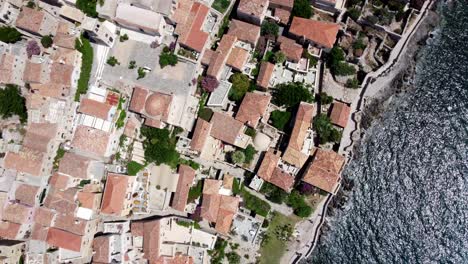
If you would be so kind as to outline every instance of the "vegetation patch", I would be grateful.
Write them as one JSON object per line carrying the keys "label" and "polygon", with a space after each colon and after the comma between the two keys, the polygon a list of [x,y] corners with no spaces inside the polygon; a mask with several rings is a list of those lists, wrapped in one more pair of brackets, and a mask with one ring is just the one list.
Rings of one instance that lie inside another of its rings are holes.
{"label": "vegetation patch", "polygon": [[289,124],[291,117],[291,113],[287,111],[274,110],[271,114],[270,116],[270,120],[273,127],[277,128],[279,130],[284,131],[287,124],[288,125]]}
{"label": "vegetation patch", "polygon": [[51,36],[50,35],[46,35],[41,38],[41,43],[44,48],[48,48],[52,46],[53,42],[53,40]]}
{"label": "vegetation patch", "polygon": [[243,198],[244,202],[244,206],[248,209],[262,216],[266,217],[271,209],[271,207],[269,203],[256,196],[250,193],[241,186],[241,192],[240,190],[241,195]]}
{"label": "vegetation patch", "polygon": [[230,100],[238,102],[241,102],[244,96],[249,90],[251,86],[251,82],[248,76],[244,74],[240,73],[234,73],[230,78],[232,85],[228,96]]}
{"label": "vegetation patch", "polygon": [[65,151],[65,150],[59,147],[57,150],[55,158],[54,157],[53,169],[56,170],[59,168],[59,163],[60,161],[63,157],[66,152]]}
{"label": "vegetation patch", "polygon": [[78,103],[81,95],[86,93],[88,89],[88,84],[90,79],[92,67],[93,59],[93,49],[91,45],[89,40],[82,35],[80,39],[77,38],[75,42],[75,47],[82,55],[82,63],[81,68],[80,77],[78,81],[77,89],[74,100]]}
{"label": "vegetation patch", "polygon": [[7,26],[1,26],[0,29],[0,41],[7,43],[14,43],[20,40],[21,40],[21,33],[15,28]]}
{"label": "vegetation patch", "polygon": [[291,16],[295,16],[309,19],[314,13],[309,1],[307,0],[294,0],[293,10],[292,11]]}
{"label": "vegetation patch", "polygon": [[7,84],[4,89],[0,89],[0,114],[3,119],[8,118],[14,116],[18,116],[21,122],[24,123],[26,122],[28,117],[27,113],[26,104],[25,98],[21,96],[19,87],[11,84]]}
{"label": "vegetation patch", "polygon": [[97,0],[77,0],[76,3],[76,7],[82,11],[88,16],[90,17],[97,18],[98,14],[96,10],[97,2]]}
{"label": "vegetation patch", "polygon": [[174,134],[171,134],[169,130],[165,129],[151,128],[153,127],[143,126],[141,129],[141,133],[145,138],[143,143],[145,160],[149,163],[154,162],[158,165],[162,164],[166,164],[174,168],[179,164],[180,154],[175,150],[177,140]]}
{"label": "vegetation patch", "polygon": [[279,27],[276,23],[265,20],[262,24],[261,27],[261,35],[267,35],[274,36],[278,36],[279,31]]}
{"label": "vegetation patch", "polygon": [[181,158],[179,161],[180,164],[182,164],[190,166],[192,169],[197,170],[200,168],[200,164],[199,164],[196,162],[192,160],[188,160],[184,159]]}
{"label": "vegetation patch", "polygon": [[113,56],[112,56],[108,58],[107,63],[109,65],[113,67],[116,65],[120,65],[120,62]]}
{"label": "vegetation patch", "polygon": [[317,132],[319,138],[320,144],[324,144],[328,142],[339,142],[341,139],[341,134],[338,130],[333,127],[329,118],[327,115],[322,113],[318,115],[314,118],[313,125],[314,130]]}
{"label": "vegetation patch", "polygon": [[230,0],[214,0],[213,5],[212,3],[212,8],[213,8],[223,14],[224,14],[225,10],[226,11],[230,4]]}
{"label": "vegetation patch", "polygon": [[279,106],[292,107],[297,106],[301,102],[311,102],[315,99],[309,90],[309,87],[302,83],[298,82],[290,82],[288,83],[284,83],[278,84],[273,92],[273,103]]}
{"label": "vegetation patch", "polygon": [[163,68],[169,65],[171,66],[175,66],[178,62],[178,60],[177,55],[174,54],[172,50],[167,47],[164,47],[162,52],[159,57],[159,64],[161,68]]}
{"label": "vegetation patch", "polygon": [[338,76],[346,76],[351,75],[356,73],[356,71],[354,67],[344,61],[345,59],[345,54],[343,50],[339,47],[335,45],[330,52],[328,60],[328,65],[330,69],[332,74]]}
{"label": "vegetation patch", "polygon": [[127,174],[131,176],[134,176],[141,170],[145,167],[144,165],[139,163],[135,161],[130,161],[127,165]]}
{"label": "vegetation patch", "polygon": [[118,118],[116,122],[116,126],[117,128],[121,128],[123,127],[125,123],[126,113],[124,110],[121,110]]}
{"label": "vegetation patch", "polygon": [[203,188],[203,184],[202,181],[198,181],[196,185],[191,187],[189,190],[188,199],[188,203],[194,202],[197,199],[201,196]]}

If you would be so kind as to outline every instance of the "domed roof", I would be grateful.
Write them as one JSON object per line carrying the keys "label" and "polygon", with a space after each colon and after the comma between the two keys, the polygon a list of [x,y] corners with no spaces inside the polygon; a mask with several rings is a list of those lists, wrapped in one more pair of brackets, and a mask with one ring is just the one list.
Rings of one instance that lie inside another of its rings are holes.
{"label": "domed roof", "polygon": [[268,149],[271,142],[271,138],[266,135],[262,133],[258,132],[255,136],[253,142],[256,149],[261,151],[265,151]]}
{"label": "domed roof", "polygon": [[166,95],[161,93],[152,93],[147,99],[145,105],[145,110],[147,114],[153,117],[163,117],[167,116],[169,109],[170,104],[172,99],[170,95]]}

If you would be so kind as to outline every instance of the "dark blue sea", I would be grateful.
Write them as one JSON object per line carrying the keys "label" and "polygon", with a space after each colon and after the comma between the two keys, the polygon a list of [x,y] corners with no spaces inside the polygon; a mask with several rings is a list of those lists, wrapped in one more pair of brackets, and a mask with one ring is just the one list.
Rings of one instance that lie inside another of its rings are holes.
{"label": "dark blue sea", "polygon": [[446,3],[439,11],[442,21],[433,39],[423,48],[421,56],[417,63],[413,89],[400,96],[385,111],[381,118],[375,121],[366,133],[355,158],[344,172],[345,177],[354,181],[354,187],[348,194],[348,202],[328,220],[328,227],[308,262],[317,263],[468,263],[468,1],[461,0],[449,7]]}

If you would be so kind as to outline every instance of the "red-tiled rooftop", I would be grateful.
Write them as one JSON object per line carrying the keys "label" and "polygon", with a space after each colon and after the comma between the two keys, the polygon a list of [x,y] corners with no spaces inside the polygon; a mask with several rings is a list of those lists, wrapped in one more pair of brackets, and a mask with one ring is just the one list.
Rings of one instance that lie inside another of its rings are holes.
{"label": "red-tiled rooftop", "polygon": [[38,10],[24,6],[23,6],[17,18],[16,23],[15,25],[19,28],[32,32],[37,33],[39,33],[41,28],[42,24],[45,14],[43,10]]}
{"label": "red-tiled rooftop", "polygon": [[208,38],[209,34],[201,30],[205,20],[209,12],[209,8],[205,5],[198,2],[194,2],[186,19],[184,23],[181,23],[177,25],[176,31],[179,35],[179,43],[192,49],[198,52],[202,52],[203,49]]}
{"label": "red-tiled rooftop", "polygon": [[233,47],[237,40],[237,37],[231,35],[225,34],[222,38],[215,52],[211,56],[211,60],[208,67],[207,71],[207,75],[213,77],[218,78],[222,71]]}
{"label": "red-tiled rooftop", "polygon": [[11,152],[7,152],[4,159],[4,168],[9,169],[15,170],[19,172],[26,173],[30,174],[34,176],[40,176],[42,168],[42,163],[44,155],[40,152],[27,148],[23,148],[19,153]]}
{"label": "red-tiled rooftop", "polygon": [[49,191],[45,199],[44,204],[46,207],[54,210],[61,213],[73,212],[76,210],[77,206],[75,202],[75,197],[77,190],[76,188],[72,188],[61,191],[53,188],[49,190]]}
{"label": "red-tiled rooftop", "polygon": [[17,236],[21,226],[20,224],[13,223],[4,221],[0,221],[0,238],[9,239],[13,240],[14,238],[15,240]]}
{"label": "red-tiled rooftop", "polygon": [[54,36],[53,41],[53,43],[58,46],[61,47],[70,49],[74,49],[75,45],[75,40],[76,40],[75,36],[67,34],[59,33],[58,33]]}
{"label": "red-tiled rooftop", "polygon": [[50,78],[50,82],[64,85],[69,86],[71,85],[71,78],[73,73],[74,67],[75,66],[58,63],[53,63],[51,66]]}
{"label": "red-tiled rooftop", "polygon": [[200,118],[198,118],[190,145],[190,149],[194,151],[201,152],[206,142],[206,140],[210,133],[212,125],[208,122]]}
{"label": "red-tiled rooftop", "polygon": [[56,172],[56,173],[53,174],[49,180],[49,185],[53,186],[55,188],[60,189],[64,189],[68,186],[70,179],[70,177]]}
{"label": "red-tiled rooftop", "polygon": [[345,162],[345,158],[337,153],[333,151],[318,149],[315,154],[314,159],[308,166],[305,173],[303,180],[304,181],[312,185],[330,193],[333,193],[340,178],[340,173],[343,166]]}
{"label": "red-tiled rooftop", "polygon": [[34,206],[36,202],[36,198],[38,194],[39,190],[39,187],[34,186],[26,184],[18,184],[15,191],[15,200],[19,201],[21,203],[30,206]]}
{"label": "red-tiled rooftop", "polygon": [[275,65],[269,62],[262,62],[260,68],[259,73],[257,79],[257,85],[264,89],[268,89],[270,80],[272,78]]}
{"label": "red-tiled rooftop", "polygon": [[241,12],[247,15],[252,16],[257,18],[261,18],[264,16],[264,12],[268,6],[268,0],[240,0],[238,5],[237,12]]}
{"label": "red-tiled rooftop", "polygon": [[280,159],[280,155],[277,153],[276,155],[273,150],[274,149],[269,149],[265,154],[261,164],[257,173],[258,176],[263,179],[267,181],[269,181],[271,177],[273,174],[274,170],[277,166]]}
{"label": "red-tiled rooftop", "polygon": [[195,177],[195,170],[190,167],[186,165],[179,165],[179,177],[177,187],[173,197],[172,206],[174,209],[179,211],[184,212],[185,208],[187,204],[187,200],[190,187],[192,184]]}
{"label": "red-tiled rooftop", "polygon": [[27,61],[25,67],[23,74],[23,81],[29,83],[42,83],[45,81],[45,77],[47,73],[47,65],[44,64],[46,63],[34,63],[30,61]]}
{"label": "red-tiled rooftop", "polygon": [[297,62],[301,59],[303,51],[303,47],[295,42],[293,39],[287,38],[283,36],[279,36],[277,41],[280,45],[280,49],[282,53],[286,56],[287,60],[295,62]]}
{"label": "red-tiled rooftop", "polygon": [[210,122],[212,123],[212,127],[210,135],[215,138],[230,144],[234,145],[238,136],[242,133],[243,123],[225,114],[217,112],[214,113]]}
{"label": "red-tiled rooftop", "polygon": [[318,21],[299,17],[294,17],[288,32],[298,37],[302,37],[326,48],[332,48],[336,40],[336,37],[340,27],[338,24],[327,22]]}
{"label": "red-tiled rooftop", "polygon": [[166,122],[168,118],[173,98],[173,95],[166,94],[158,92],[150,92],[146,89],[139,87],[134,87],[133,93],[129,108],[131,111],[146,115],[149,117],[158,121],[162,121]]}
{"label": "red-tiled rooftop", "polygon": [[146,98],[149,92],[148,90],[140,87],[134,87],[132,97],[129,107],[130,110],[135,112],[140,113],[144,110],[145,102],[146,102]]}
{"label": "red-tiled rooftop", "polygon": [[143,258],[149,260],[149,263],[156,263],[156,261],[159,257],[160,253],[160,220],[152,220],[144,222],[143,227],[143,231],[144,235],[143,240],[143,251],[144,253]]}
{"label": "red-tiled rooftop", "polygon": [[71,143],[72,147],[85,151],[86,151],[99,156],[105,156],[106,152],[109,141],[110,134],[104,131],[89,127],[80,125],[76,129],[75,134],[73,138]]}
{"label": "red-tiled rooftop", "polygon": [[351,109],[347,104],[339,102],[335,102],[332,106],[332,110],[330,115],[330,119],[332,123],[340,127],[345,128],[348,122],[351,110]]}
{"label": "red-tiled rooftop", "polygon": [[7,54],[5,53],[1,55],[0,56],[0,83],[11,83],[12,81],[13,70],[15,61],[15,56],[11,54]]}
{"label": "red-tiled rooftop", "polygon": [[34,222],[43,226],[47,226],[48,227],[51,225],[53,218],[55,215],[55,213],[51,210],[45,207],[37,207],[34,212]]}
{"label": "red-tiled rooftop", "polygon": [[94,238],[92,246],[94,251],[93,258],[93,263],[109,263],[110,257],[110,253],[109,245],[110,243],[109,236],[99,236]]}
{"label": "red-tiled rooftop", "polygon": [[269,182],[284,190],[288,192],[291,190],[294,184],[295,178],[289,173],[288,173],[277,167],[274,170]]}
{"label": "red-tiled rooftop", "polygon": [[294,0],[269,0],[269,5],[275,7],[281,7],[283,9],[291,11],[294,5]]}
{"label": "red-tiled rooftop", "polygon": [[222,185],[222,181],[218,180],[210,179],[205,179],[204,181],[203,190],[203,194],[207,194],[209,195],[214,194],[218,194],[220,189]]}
{"label": "red-tiled rooftop", "polygon": [[78,235],[68,232],[55,228],[49,228],[47,235],[47,240],[46,238],[47,243],[53,246],[60,248],[66,249],[77,252],[80,252],[81,248],[82,240],[82,236]]}
{"label": "red-tiled rooftop", "polygon": [[217,194],[210,195],[208,194],[203,194],[202,201],[201,213],[201,217],[209,221],[210,222],[216,222],[218,214],[221,197]]}
{"label": "red-tiled rooftop", "polygon": [[246,50],[242,48],[236,47],[234,47],[231,52],[227,60],[226,64],[236,70],[241,71],[246,63],[247,63],[249,56],[249,52]]}
{"label": "red-tiled rooftop", "polygon": [[80,155],[70,152],[66,152],[63,156],[59,163],[58,173],[62,174],[76,178],[85,179],[89,178],[88,172],[88,168],[91,161],[90,159]]}
{"label": "red-tiled rooftop", "polygon": [[38,95],[46,97],[50,97],[60,99],[62,99],[70,94],[70,87],[65,85],[54,83],[38,84],[40,83],[32,83],[30,84],[31,90],[32,90]]}
{"label": "red-tiled rooftop", "polygon": [[251,92],[245,94],[239,109],[236,115],[236,120],[237,120],[251,127],[256,128],[260,120],[265,114],[269,104],[271,100],[271,95]]}
{"label": "red-tiled rooftop", "polygon": [[308,159],[308,155],[302,152],[301,151],[303,147],[305,140],[307,136],[308,130],[311,127],[314,110],[314,106],[312,104],[301,102],[297,112],[293,130],[291,134],[288,146],[282,158],[286,162],[295,166],[301,168]]}
{"label": "red-tiled rooftop", "polygon": [[228,34],[231,35],[235,36],[240,40],[247,43],[252,44],[250,45],[255,46],[260,36],[260,27],[249,23],[244,22],[239,20],[233,19],[230,24]]}
{"label": "red-tiled rooftop", "polygon": [[17,203],[12,203],[14,204],[8,204],[4,207],[3,212],[2,219],[13,223],[22,224],[28,222],[29,217],[32,216],[32,208],[28,206]]}
{"label": "red-tiled rooftop", "polygon": [[274,11],[274,16],[280,19],[280,23],[287,25],[289,21],[290,15],[291,17],[291,12],[285,9],[279,8],[275,8]]}
{"label": "red-tiled rooftop", "polygon": [[101,210],[102,213],[112,215],[118,215],[121,213],[127,193],[127,185],[132,183],[134,181],[135,177],[123,175],[113,174],[108,174],[105,188],[102,201]]}
{"label": "red-tiled rooftop", "polygon": [[57,131],[58,125],[49,123],[32,123],[28,126],[26,134],[23,141],[23,147],[34,150],[42,152],[47,152],[49,143],[55,135]]}
{"label": "red-tiled rooftop", "polygon": [[67,212],[69,213],[61,214],[57,214],[54,223],[54,227],[74,234],[81,235],[85,235],[88,224],[88,221],[75,217],[73,212]]}
{"label": "red-tiled rooftop", "polygon": [[77,199],[80,205],[80,207],[87,208],[93,210],[95,210],[99,208],[99,204],[101,195],[101,193],[90,192],[80,191],[77,195]]}
{"label": "red-tiled rooftop", "polygon": [[86,98],[83,98],[80,103],[79,109],[78,111],[84,114],[96,117],[102,119],[106,120],[110,117],[111,105],[105,103],[90,99]]}

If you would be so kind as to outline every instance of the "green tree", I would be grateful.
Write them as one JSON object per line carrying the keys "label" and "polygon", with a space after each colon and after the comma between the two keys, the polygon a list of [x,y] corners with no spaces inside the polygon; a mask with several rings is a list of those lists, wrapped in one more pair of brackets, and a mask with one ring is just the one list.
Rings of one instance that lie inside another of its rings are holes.
{"label": "green tree", "polygon": [[226,256],[229,264],[239,264],[241,263],[241,259],[240,254],[239,256],[236,252],[233,251],[228,253],[227,252]]}
{"label": "green tree", "polygon": [[326,105],[331,104],[333,101],[333,97],[328,95],[327,93],[323,92],[319,94],[320,102],[321,104]]}
{"label": "green tree", "polygon": [[250,80],[248,76],[244,74],[240,73],[234,73],[230,78],[230,80],[232,84],[232,86],[229,93],[229,99],[234,101],[239,102],[241,101],[245,94],[249,89],[250,85]]}
{"label": "green tree", "polygon": [[301,102],[312,102],[314,98],[307,87],[303,83],[297,82],[290,82],[288,83],[283,83],[279,84],[274,88],[276,88],[273,92],[273,101],[276,105],[281,106],[292,107],[297,105]]}
{"label": "green tree", "polygon": [[275,52],[273,58],[274,62],[278,64],[282,64],[286,61],[286,57],[285,54],[280,51],[276,51],[278,52]]}
{"label": "green tree", "polygon": [[244,152],[240,151],[234,151],[231,155],[231,159],[233,163],[237,164],[241,164],[245,162],[245,156]]}
{"label": "green tree", "polygon": [[44,48],[48,48],[52,46],[53,42],[53,40],[51,36],[50,35],[46,35],[41,38],[41,43]]}
{"label": "green tree", "polygon": [[163,68],[169,65],[171,66],[175,66],[177,64],[178,60],[177,55],[171,52],[163,52],[160,54],[159,61],[160,67]]}
{"label": "green tree", "polygon": [[116,65],[120,65],[120,62],[113,56],[112,56],[108,58],[107,63],[108,64],[113,67]]}
{"label": "green tree", "polygon": [[265,35],[278,36],[279,28],[279,27],[276,23],[265,20],[262,24],[261,27],[261,35]]}
{"label": "green tree", "polygon": [[19,88],[15,85],[7,84],[4,89],[0,89],[0,114],[3,118],[7,118],[11,117],[15,115],[19,116],[21,122],[23,123],[27,121],[27,111],[25,103],[25,98],[21,96]]}
{"label": "green tree", "polygon": [[97,0],[77,0],[76,3],[76,7],[82,11],[88,16],[95,18],[99,15],[98,14],[96,10]]}
{"label": "green tree", "polygon": [[243,150],[243,151],[245,158],[245,163],[250,163],[253,159],[255,155],[257,152],[254,147],[250,144]]}
{"label": "green tree", "polygon": [[271,113],[270,118],[272,125],[273,126],[279,130],[284,131],[285,127],[289,122],[291,117],[291,113],[286,111],[275,110]]}
{"label": "green tree", "polygon": [[294,3],[292,13],[291,15],[294,16],[305,18],[309,19],[313,14],[313,10],[308,0],[295,0]]}
{"label": "green tree", "polygon": [[353,8],[348,9],[348,13],[349,17],[355,21],[357,21],[361,13],[357,8],[353,7]]}
{"label": "green tree", "polygon": [[136,61],[134,60],[130,61],[129,64],[128,69],[132,69],[136,68]]}
{"label": "green tree", "polygon": [[357,89],[359,86],[358,80],[355,78],[351,79],[348,79],[346,83],[346,87],[354,89]]}
{"label": "green tree", "polygon": [[161,129],[144,126],[141,129],[141,133],[145,138],[143,143],[145,160],[149,163],[154,162],[158,165],[162,164],[166,164],[174,168],[179,164],[180,155],[175,149],[176,144],[177,140],[173,134],[172,136],[168,129]]}
{"label": "green tree", "polygon": [[313,126],[318,135],[320,143],[323,144],[329,142],[338,142],[341,138],[341,133],[333,127],[330,121],[330,120],[326,114],[320,114],[315,117],[313,122]]}
{"label": "green tree", "polygon": [[141,79],[145,77],[146,76],[146,72],[144,68],[140,67],[139,67],[137,71],[138,76],[137,79]]}
{"label": "green tree", "polygon": [[82,55],[82,61],[81,68],[80,77],[78,81],[77,89],[74,100],[78,102],[80,99],[81,94],[86,94],[88,87],[88,85],[91,74],[93,59],[93,49],[91,45],[89,40],[82,35],[81,38],[75,40],[75,47]]}
{"label": "green tree", "polygon": [[127,34],[126,33],[122,35],[120,35],[119,40],[120,42],[124,42],[128,40],[129,38]]}
{"label": "green tree", "polygon": [[20,40],[21,40],[21,33],[14,28],[12,27],[5,26],[1,26],[0,29],[0,41],[7,43],[14,43]]}
{"label": "green tree", "polygon": [[352,75],[356,73],[356,69],[352,66],[349,64],[345,62],[339,62],[334,69],[334,74],[338,76],[347,76]]}

